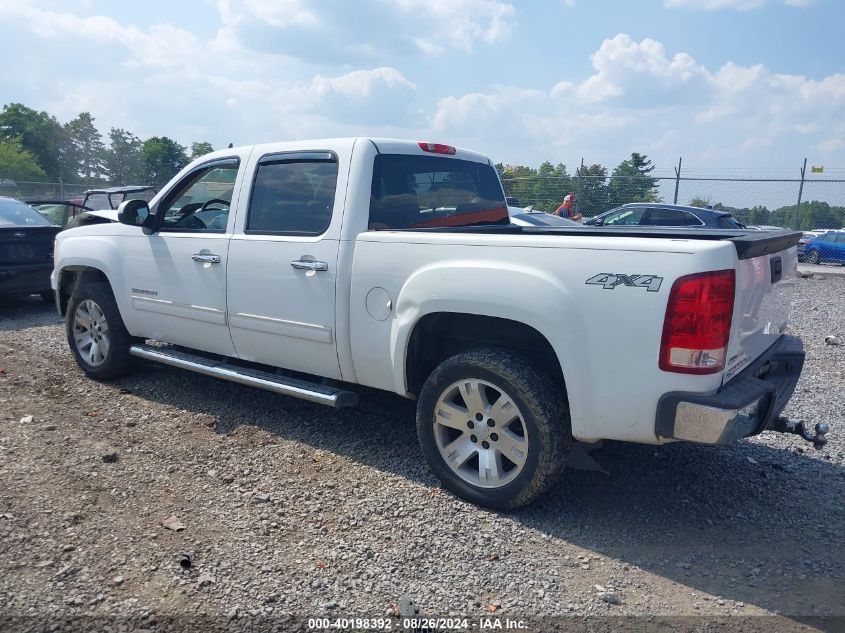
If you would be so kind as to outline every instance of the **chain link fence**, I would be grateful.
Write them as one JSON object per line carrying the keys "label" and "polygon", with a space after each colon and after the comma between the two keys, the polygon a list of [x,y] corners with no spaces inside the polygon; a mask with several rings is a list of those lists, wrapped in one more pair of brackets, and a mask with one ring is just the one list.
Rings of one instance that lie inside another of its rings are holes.
{"label": "chain link fence", "polygon": [[641,177],[567,176],[501,178],[510,203],[515,206],[528,206],[547,212],[555,211],[568,193],[576,194],[576,211],[588,218],[627,203],[636,202],[657,202],[711,208],[729,212],[740,222],[747,225],[784,227],[808,231],[845,228],[845,179],[832,178],[792,179],[760,177],[676,176]]}
{"label": "chain link fence", "polygon": [[[661,202],[712,208],[729,212],[740,222],[747,225],[772,226],[805,230],[845,229],[845,178],[793,178],[697,176],[617,177],[608,176],[577,175],[573,176],[535,176],[515,178],[502,177],[502,184],[512,206],[529,206],[547,212],[555,211],[567,194],[574,193],[577,199],[576,211],[590,217],[630,202]],[[17,181],[3,178],[0,173],[0,195],[26,200],[38,199],[67,200],[82,198],[83,192],[96,186],[64,183]]]}
{"label": "chain link fence", "polygon": [[18,181],[3,178],[0,174],[0,196],[6,196],[24,200],[42,199],[47,200],[70,200],[76,198],[82,198],[84,191],[109,185],[89,185],[54,182]]}

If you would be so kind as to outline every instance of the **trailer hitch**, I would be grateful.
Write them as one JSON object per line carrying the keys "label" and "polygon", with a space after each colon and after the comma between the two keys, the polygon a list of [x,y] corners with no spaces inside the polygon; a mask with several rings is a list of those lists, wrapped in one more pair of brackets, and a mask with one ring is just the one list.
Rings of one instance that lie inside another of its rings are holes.
{"label": "trailer hitch", "polygon": [[772,426],[772,430],[779,432],[799,435],[808,442],[812,443],[815,449],[820,449],[824,447],[828,440],[827,435],[829,431],[829,426],[825,423],[818,423],[814,425],[815,434],[811,434],[807,429],[803,421],[794,421],[782,416],[776,419]]}

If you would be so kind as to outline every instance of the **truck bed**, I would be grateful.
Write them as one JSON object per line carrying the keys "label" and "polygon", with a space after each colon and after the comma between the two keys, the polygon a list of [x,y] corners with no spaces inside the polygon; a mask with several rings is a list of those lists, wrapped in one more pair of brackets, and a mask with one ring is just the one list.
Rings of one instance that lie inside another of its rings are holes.
{"label": "truck bed", "polygon": [[502,225],[481,225],[481,226],[429,228],[394,229],[399,232],[507,234],[552,235],[609,237],[629,237],[691,240],[723,240],[730,241],[734,244],[739,259],[748,259],[763,255],[776,253],[797,245],[803,233],[789,230],[771,231],[666,227],[618,226],[598,227],[587,226],[571,227],[554,227]]}

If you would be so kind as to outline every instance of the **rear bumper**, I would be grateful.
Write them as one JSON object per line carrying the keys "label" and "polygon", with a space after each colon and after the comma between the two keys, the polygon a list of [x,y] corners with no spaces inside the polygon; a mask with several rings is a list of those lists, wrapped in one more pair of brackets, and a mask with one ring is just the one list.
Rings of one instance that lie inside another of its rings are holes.
{"label": "rear bumper", "polygon": [[783,335],[766,352],[714,394],[709,395],[675,392],[665,394],[658,403],[655,431],[659,437],[709,444],[726,444],[738,439],[759,433],[771,426],[785,406],[792,394],[800,376],[805,356],[801,338]]}
{"label": "rear bumper", "polygon": [[0,266],[0,295],[9,294],[35,293],[50,290],[51,286],[50,278],[53,267],[52,263],[44,264],[8,266]]}

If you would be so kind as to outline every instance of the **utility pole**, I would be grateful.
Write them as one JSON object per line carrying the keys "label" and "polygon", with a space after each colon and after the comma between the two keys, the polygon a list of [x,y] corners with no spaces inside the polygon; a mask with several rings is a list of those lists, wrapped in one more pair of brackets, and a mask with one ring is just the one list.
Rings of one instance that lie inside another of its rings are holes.
{"label": "utility pole", "polygon": [[801,170],[801,178],[799,187],[798,200],[796,207],[794,225],[794,229],[799,229],[800,225],[800,217],[799,219],[800,206],[802,199],[806,168],[807,159],[805,156]]}
{"label": "utility pole", "polygon": [[682,157],[679,157],[678,165],[675,169],[676,178],[673,204],[677,204],[678,200],[679,186],[682,162]]}
{"label": "utility pole", "polygon": [[580,163],[580,167],[578,171],[578,180],[576,190],[576,201],[574,211],[575,214],[579,213],[579,209],[581,201],[582,183],[583,174],[584,166],[584,160],[582,156]]}

